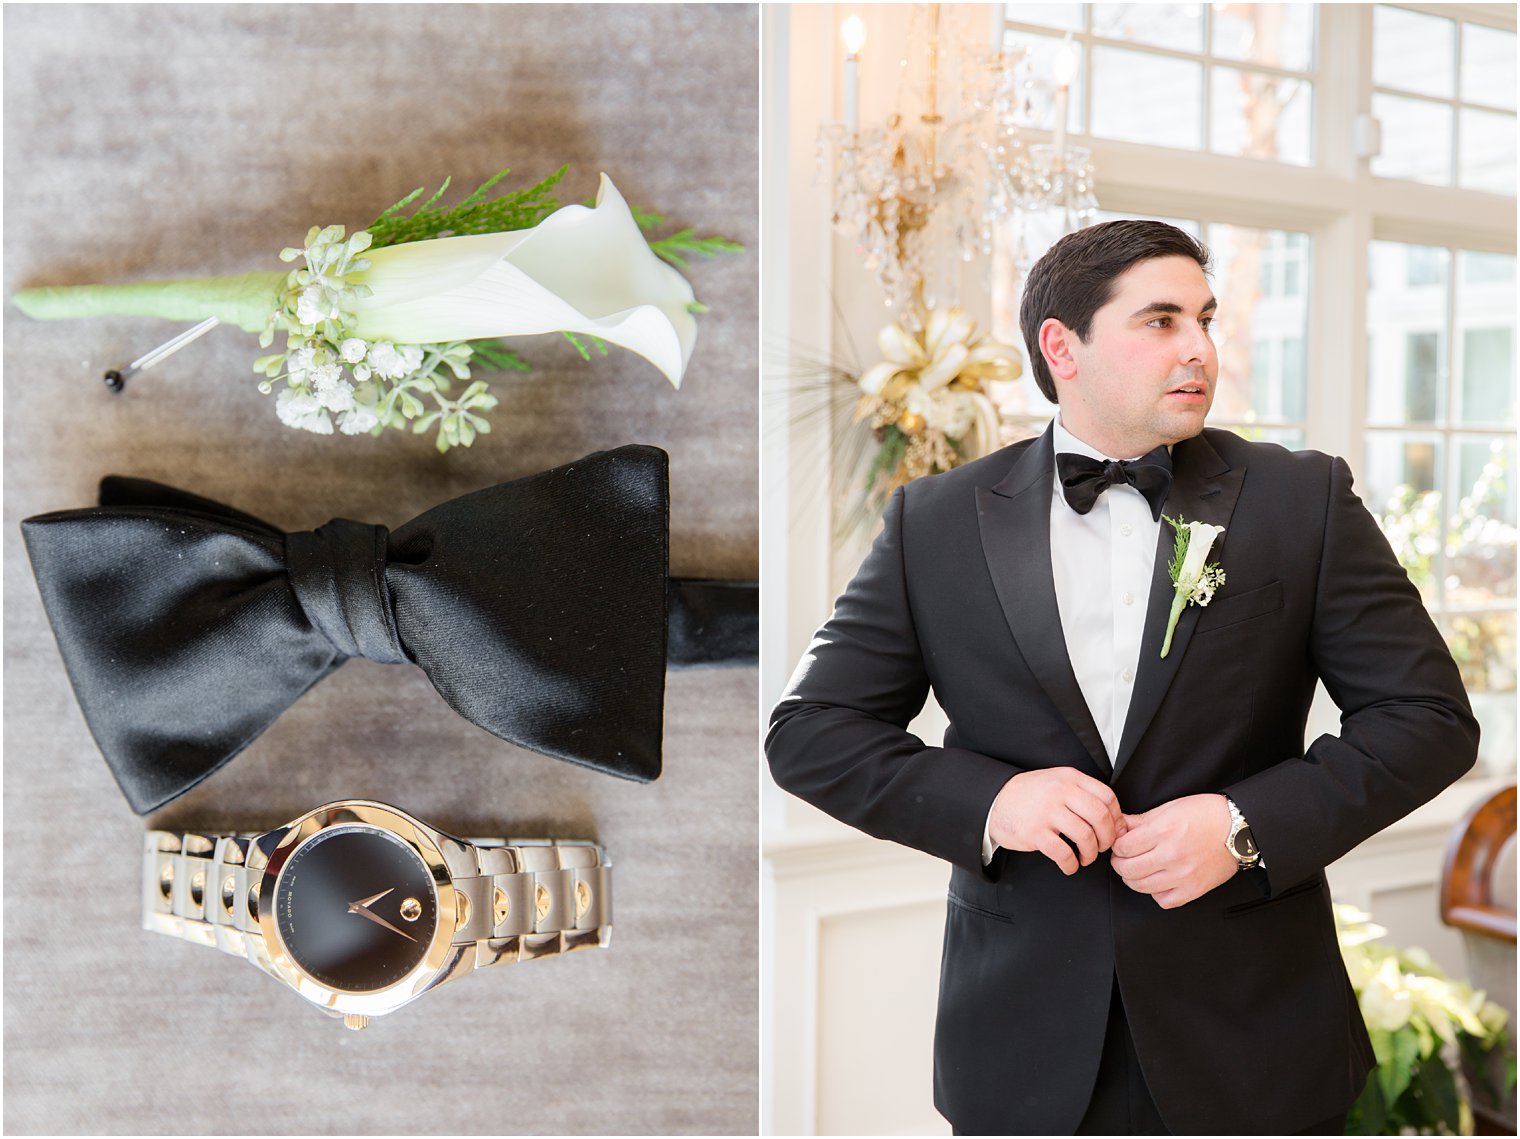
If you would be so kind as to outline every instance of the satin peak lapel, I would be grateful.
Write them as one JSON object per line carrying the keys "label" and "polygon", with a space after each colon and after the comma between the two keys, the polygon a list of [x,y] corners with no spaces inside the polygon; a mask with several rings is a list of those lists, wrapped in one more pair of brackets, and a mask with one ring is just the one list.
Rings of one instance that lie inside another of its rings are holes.
{"label": "satin peak lapel", "polygon": [[981,542],[1001,608],[1021,654],[1041,686],[1103,772],[1113,769],[1093,718],[1074,675],[1063,634],[1053,580],[1049,526],[1054,477],[1053,431],[1049,429],[1015,461],[1007,476],[994,487],[977,487],[976,495]]}
{"label": "satin peak lapel", "polygon": [[[1163,520],[1160,531],[1135,687],[1115,763],[1116,777],[1132,755],[1168,691],[1185,654],[1201,608],[1191,604],[1182,609],[1167,657],[1160,657],[1174,592],[1169,572],[1175,536],[1172,527]],[[1228,573],[1229,527],[1245,474],[1245,468],[1232,468],[1221,458],[1203,434],[1177,443],[1173,448],[1173,481],[1162,513],[1185,522],[1205,522],[1226,528],[1212,547],[1209,560],[1220,562]]]}

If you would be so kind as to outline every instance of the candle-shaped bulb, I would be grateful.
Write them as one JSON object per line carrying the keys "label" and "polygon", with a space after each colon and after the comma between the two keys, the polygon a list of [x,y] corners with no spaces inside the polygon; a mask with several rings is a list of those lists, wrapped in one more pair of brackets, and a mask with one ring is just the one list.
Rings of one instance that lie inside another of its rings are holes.
{"label": "candle-shaped bulb", "polygon": [[848,57],[857,57],[861,51],[866,39],[866,31],[864,23],[859,16],[852,15],[843,21],[841,28],[841,34]]}
{"label": "candle-shaped bulb", "polygon": [[1056,56],[1053,62],[1053,76],[1059,88],[1069,88],[1076,76],[1079,63],[1079,56],[1068,35],[1067,40]]}

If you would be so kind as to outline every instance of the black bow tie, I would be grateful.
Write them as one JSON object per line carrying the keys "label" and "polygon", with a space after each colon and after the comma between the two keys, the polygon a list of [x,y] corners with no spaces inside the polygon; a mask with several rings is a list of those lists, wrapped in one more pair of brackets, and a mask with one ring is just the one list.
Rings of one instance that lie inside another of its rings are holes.
{"label": "black bow tie", "polygon": [[1077,513],[1085,514],[1091,511],[1101,493],[1116,484],[1129,484],[1145,496],[1151,508],[1154,520],[1159,521],[1172,479],[1171,456],[1164,445],[1137,459],[1120,461],[1099,459],[1075,453],[1057,454],[1057,468],[1066,500]]}
{"label": "black bow tie", "polygon": [[[288,534],[219,503],[144,480],[109,478],[102,483],[100,507],[40,515],[23,522],[23,532],[50,622],[89,727],[134,809],[146,814],[183,794],[234,757],[306,690],[352,655],[386,663],[416,662],[450,706],[481,728],[525,748],[626,778],[648,782],[660,773],[664,682],[667,659],[667,455],[655,447],[630,446],[453,499],[395,530],[337,518],[314,531]],[[730,659],[754,659],[754,592],[732,583],[671,583],[672,628],[693,642],[671,645],[675,663],[711,662],[703,637],[720,643]]]}

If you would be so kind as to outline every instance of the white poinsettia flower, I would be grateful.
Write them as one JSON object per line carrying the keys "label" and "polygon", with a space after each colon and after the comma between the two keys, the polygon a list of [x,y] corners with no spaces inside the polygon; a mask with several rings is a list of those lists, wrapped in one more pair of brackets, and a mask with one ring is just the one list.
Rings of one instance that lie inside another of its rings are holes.
{"label": "white poinsettia flower", "polygon": [[[695,297],[687,280],[651,250],[626,204],[609,178],[603,173],[594,209],[570,204],[530,229],[485,235],[444,238],[401,244],[366,252],[370,267],[349,277],[372,291],[352,304],[354,318],[345,329],[355,338],[399,344],[422,344],[567,331],[596,337],[644,356],[678,387],[694,346],[697,325],[689,308]],[[375,359],[378,343],[369,350],[369,362],[378,374],[385,374]]]}
{"label": "white poinsettia flower", "polygon": [[1368,1027],[1375,1030],[1396,1031],[1408,1023],[1413,1010],[1413,1004],[1395,960],[1387,957],[1369,979],[1360,995],[1360,1005]]}

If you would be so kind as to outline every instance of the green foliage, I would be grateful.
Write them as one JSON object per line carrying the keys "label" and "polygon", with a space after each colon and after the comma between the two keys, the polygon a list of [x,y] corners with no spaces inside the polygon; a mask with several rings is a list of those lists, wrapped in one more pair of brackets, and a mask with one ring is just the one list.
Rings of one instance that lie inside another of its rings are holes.
{"label": "green foliage", "polygon": [[531,371],[531,365],[521,357],[501,339],[470,341],[476,357],[492,370],[526,372]]}
{"label": "green foliage", "polygon": [[650,248],[660,257],[682,271],[690,267],[683,254],[708,257],[727,252],[740,252],[744,250],[744,245],[718,235],[698,237],[690,226],[669,236],[650,241]]}
{"label": "green foliage", "polygon": [[1170,578],[1174,583],[1179,580],[1182,568],[1185,562],[1191,531],[1187,523],[1180,517],[1176,519],[1163,515],[1164,520],[1173,527],[1175,533],[1173,557],[1169,569]]}
{"label": "green foliage", "polygon": [[[1464,1134],[1464,1105],[1452,1070],[1438,1054],[1423,1060],[1418,1059],[1418,1046],[1408,1034],[1395,1034],[1394,1040],[1404,1042],[1398,1054],[1386,1064],[1381,1061],[1348,1114],[1346,1135],[1395,1135],[1413,1132],[1419,1134]],[[1390,1068],[1397,1073],[1397,1079],[1390,1080]]]}
{"label": "green foliage", "polygon": [[[635,205],[630,205],[629,209],[641,231],[646,233],[665,224],[666,218],[662,215]],[[594,200],[584,203],[590,206],[594,205]]]}
{"label": "green foliage", "polygon": [[373,238],[373,248],[440,237],[496,233],[531,228],[560,206],[551,191],[568,169],[562,165],[556,172],[534,186],[492,198],[487,196],[509,173],[511,169],[503,169],[478,187],[457,205],[445,208],[437,206],[451,184],[450,178],[408,217],[401,212],[424,194],[425,188],[421,187],[386,209],[366,228]]}
{"label": "green foliage", "polygon": [[[583,359],[587,361],[591,361],[591,353],[579,335],[568,331],[563,331],[562,335],[574,346]],[[609,353],[605,342],[599,338],[587,334],[585,339],[589,340],[599,355],[605,356]]]}
{"label": "green foliage", "polygon": [[884,474],[889,475],[898,468],[906,454],[910,438],[893,423],[882,429],[880,446],[874,455],[865,479],[865,484],[868,494],[874,487],[879,477]]}

